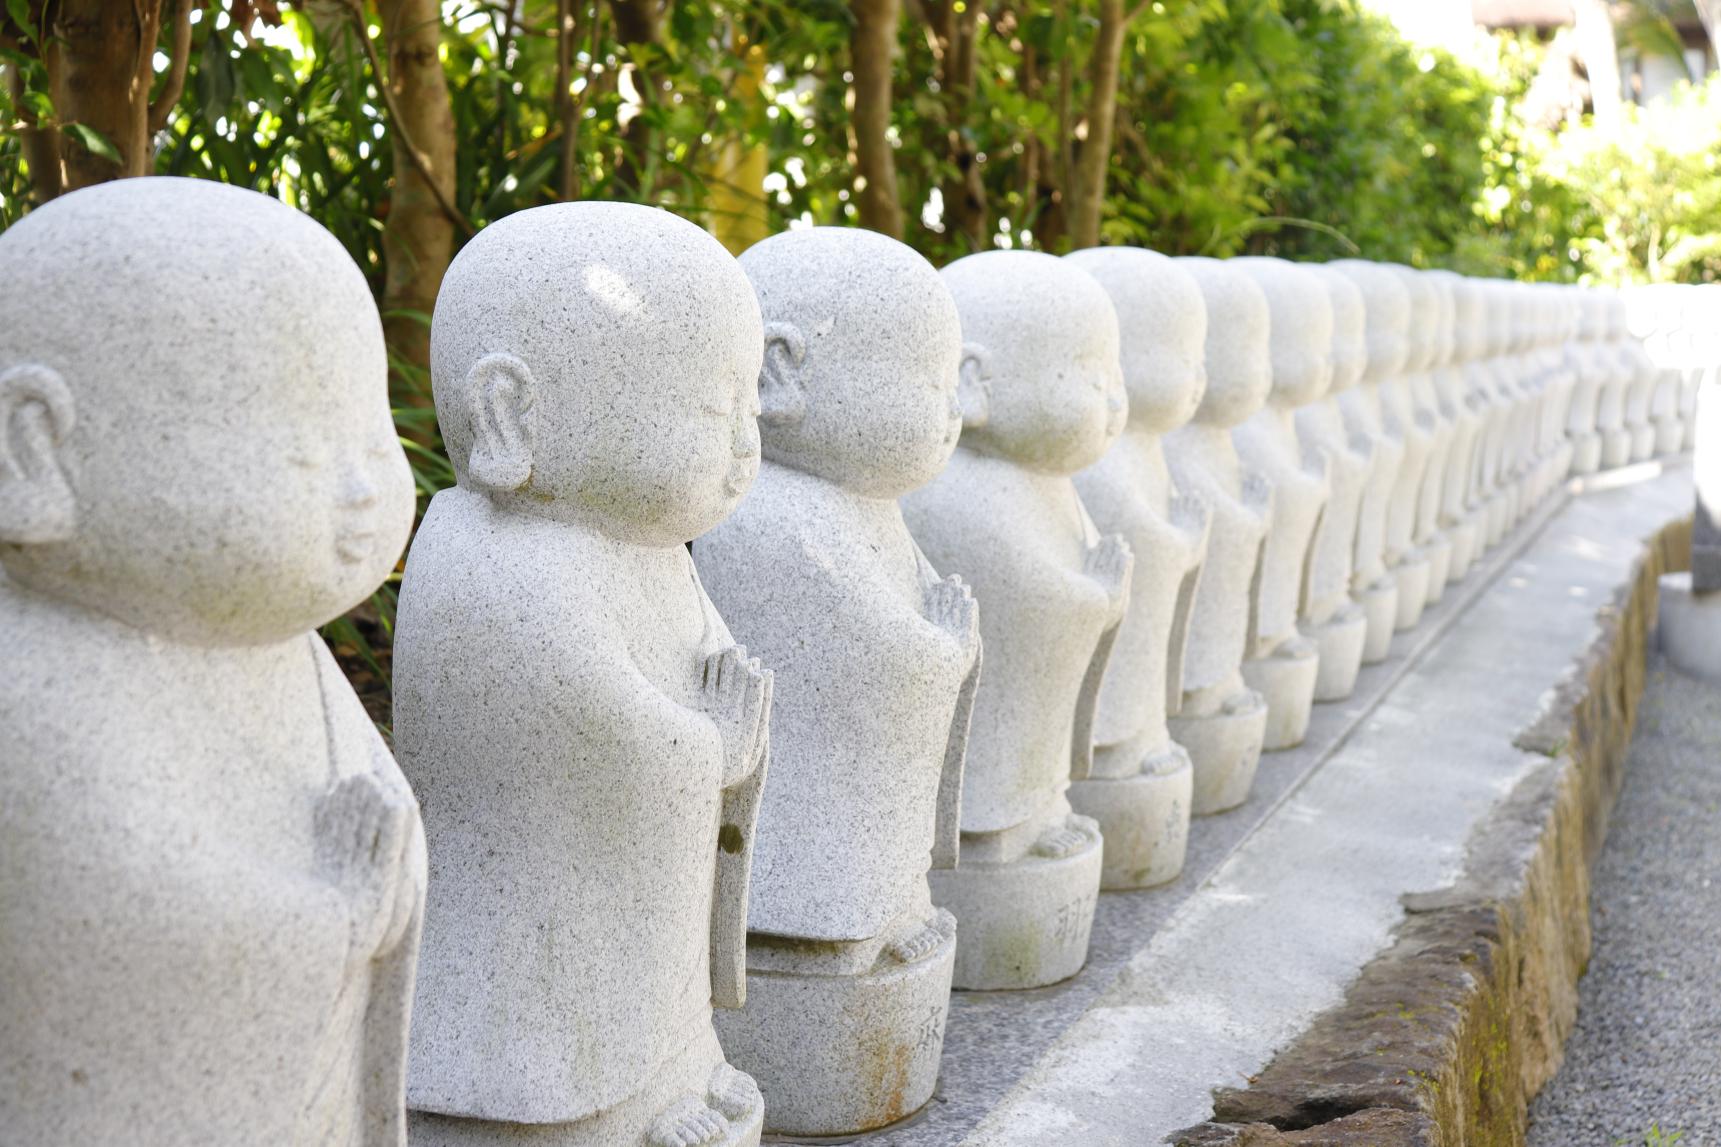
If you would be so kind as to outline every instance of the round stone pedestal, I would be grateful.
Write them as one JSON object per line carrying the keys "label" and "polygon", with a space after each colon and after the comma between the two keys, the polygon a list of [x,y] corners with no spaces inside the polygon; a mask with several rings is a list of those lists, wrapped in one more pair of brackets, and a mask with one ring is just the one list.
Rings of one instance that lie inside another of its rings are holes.
{"label": "round stone pedestal", "polygon": [[1431,568],[1427,557],[1419,549],[1406,554],[1403,559],[1392,571],[1398,584],[1397,609],[1394,628],[1399,631],[1408,630],[1418,624],[1428,601]]}
{"label": "round stone pedestal", "polygon": [[1695,593],[1692,589],[1691,574],[1687,571],[1663,574],[1659,580],[1658,640],[1670,664],[1682,673],[1721,683],[1721,592]]}
{"label": "round stone pedestal", "polygon": [[1425,604],[1431,606],[1441,601],[1446,586],[1451,576],[1453,545],[1446,534],[1437,534],[1421,546],[1429,564],[1429,578]]}
{"label": "round stone pedestal", "polygon": [[1485,499],[1484,507],[1486,526],[1486,548],[1492,548],[1502,539],[1509,525],[1509,502],[1503,490],[1490,495]]}
{"label": "round stone pedestal", "polygon": [[1563,439],[1555,446],[1555,460],[1553,464],[1548,489],[1552,492],[1573,470],[1576,447],[1570,439]]}
{"label": "round stone pedestal", "polygon": [[1013,861],[1001,863],[960,861],[956,869],[935,869],[929,873],[933,902],[955,914],[960,935],[953,977],[954,988],[973,990],[1011,990],[1045,986],[1073,976],[1085,962],[1102,869],[1102,846],[1098,825],[1087,816],[1071,815],[1068,828],[1085,836],[1085,844],[1069,855],[1052,858],[1030,852]]}
{"label": "round stone pedestal", "polygon": [[933,951],[910,963],[900,963],[887,949],[869,972],[854,976],[749,970],[745,1008],[715,1013],[718,1035],[731,1063],[754,1077],[763,1093],[768,1133],[795,1136],[832,1136],[856,1134],[888,1125],[913,1113],[929,1100],[936,1085],[957,948],[957,924],[949,912],[939,910],[934,926],[944,939]]}
{"label": "round stone pedestal", "polygon": [[1390,572],[1355,595],[1365,615],[1366,635],[1362,664],[1375,664],[1385,660],[1389,655],[1397,615],[1398,583]]}
{"label": "round stone pedestal", "polygon": [[1178,716],[1169,722],[1173,739],[1184,746],[1193,765],[1192,812],[1197,816],[1223,812],[1242,804],[1248,798],[1264,742],[1267,714],[1265,699],[1250,689],[1235,695],[1220,712],[1204,716]]}
{"label": "round stone pedestal", "polygon": [[1520,521],[1529,508],[1530,500],[1524,473],[1520,471],[1510,478],[1503,491],[1507,504],[1505,522],[1501,534],[1502,538]]}
{"label": "round stone pedestal", "polygon": [[1318,653],[1318,668],[1313,695],[1316,702],[1331,702],[1349,697],[1354,691],[1362,662],[1368,633],[1367,615],[1361,605],[1353,601],[1349,603],[1324,624],[1309,629],[1308,635],[1315,643]]}
{"label": "round stone pedestal", "polygon": [[1586,475],[1595,473],[1600,467],[1602,452],[1601,436],[1593,432],[1574,436],[1571,440],[1573,448],[1573,452],[1570,472],[1575,475]]}
{"label": "round stone pedestal", "polygon": [[672,1124],[678,1113],[706,1106],[705,1120],[715,1116],[723,1126],[720,1137],[702,1140],[703,1147],[759,1147],[765,1110],[759,1089],[747,1074],[726,1063],[711,1023],[701,1019],[700,1028],[681,1050],[654,1070],[638,1092],[599,1112],[569,1123],[525,1123],[461,1117],[409,1109],[407,1137],[408,1147],[606,1147],[676,1141],[671,1128],[661,1126],[666,1120]]}
{"label": "round stone pedestal", "polygon": [[1073,810],[1098,822],[1103,842],[1102,890],[1125,890],[1151,887],[1173,880],[1182,870],[1186,853],[1193,792],[1193,770],[1187,752],[1173,741],[1165,751],[1148,760],[1139,774],[1118,779],[1092,778],[1071,782],[1067,796]]}
{"label": "round stone pedestal", "polygon": [[1455,582],[1465,577],[1479,556],[1479,526],[1475,515],[1469,514],[1448,528],[1447,533],[1452,549],[1448,578],[1448,582]]}
{"label": "round stone pedestal", "polygon": [[1625,465],[1631,460],[1632,450],[1632,434],[1628,428],[1623,427],[1603,432],[1600,462],[1603,469],[1612,469]]}
{"label": "round stone pedestal", "polygon": [[1318,648],[1315,643],[1299,635],[1284,642],[1269,657],[1244,662],[1241,668],[1245,682],[1265,700],[1267,713],[1262,744],[1264,751],[1278,751],[1299,745],[1307,735],[1319,666]]}
{"label": "round stone pedestal", "polygon": [[1631,438],[1630,457],[1633,462],[1640,462],[1650,460],[1656,454],[1657,427],[1652,423],[1646,422],[1630,428]]}
{"label": "round stone pedestal", "polygon": [[1658,419],[1655,425],[1655,452],[1659,457],[1678,453],[1683,447],[1685,429],[1683,420],[1675,416]]}

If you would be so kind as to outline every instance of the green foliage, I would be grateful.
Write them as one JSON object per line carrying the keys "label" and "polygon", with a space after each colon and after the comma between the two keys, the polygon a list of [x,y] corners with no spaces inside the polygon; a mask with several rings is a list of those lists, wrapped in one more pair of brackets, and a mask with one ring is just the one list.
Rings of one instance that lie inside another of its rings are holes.
{"label": "green foliage", "polygon": [[1610,132],[1588,122],[1548,142],[1542,165],[1545,182],[1564,190],[1572,204],[1576,248],[1590,274],[1609,282],[1713,281],[1721,272],[1721,84],[1714,77],[1705,86],[1677,88],[1666,100],[1644,108],[1630,107],[1619,129]]}
{"label": "green foliage", "polygon": [[[1522,122],[1520,107],[1545,58],[1534,36],[1498,36],[1495,58],[1479,64],[1411,46],[1359,0],[1129,0],[1101,241],[1220,256],[1252,252],[1313,260],[1349,255],[1528,279],[1701,280],[1721,274],[1714,220],[1721,216],[1721,97],[1713,83],[1629,116],[1614,134],[1586,123],[1555,131]],[[849,7],[845,0],[664,0],[656,36],[625,43],[617,31],[630,0],[576,0],[569,81],[573,118],[565,123],[559,98],[556,0],[453,0],[442,5],[441,58],[449,86],[458,155],[453,207],[474,227],[561,197],[645,201],[719,227],[738,197],[754,200],[765,228],[856,222]],[[937,264],[989,246],[1065,250],[1072,171],[1085,144],[1096,0],[908,0],[900,23],[891,132],[907,241]],[[197,5],[185,89],[156,140],[155,170],[248,186],[296,205],[334,232],[382,295],[394,161],[387,109],[360,36],[387,37],[338,0],[302,0],[286,5],[210,0]],[[25,130],[53,126],[93,153],[117,159],[111,140],[57,116],[28,0],[5,0],[0,53],[10,81],[0,92],[0,227],[19,219],[32,195]],[[395,411],[422,502],[454,480],[427,403]],[[390,589],[334,636],[386,687]],[[1670,47],[1662,0],[1634,0],[1641,13],[1621,33],[1641,51]],[[764,189],[726,185],[735,156],[764,154]],[[422,365],[392,357],[398,395],[429,394]],[[950,37],[971,23],[973,47],[964,55]],[[172,31],[163,28],[156,71],[166,70]],[[562,187],[564,152],[572,155],[572,185]]]}

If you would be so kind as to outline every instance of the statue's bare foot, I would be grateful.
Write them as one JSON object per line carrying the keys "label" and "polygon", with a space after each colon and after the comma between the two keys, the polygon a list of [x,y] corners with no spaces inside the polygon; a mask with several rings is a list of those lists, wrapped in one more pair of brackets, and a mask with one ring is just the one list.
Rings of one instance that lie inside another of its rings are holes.
{"label": "statue's bare foot", "polygon": [[1249,712],[1257,708],[1259,703],[1258,695],[1250,691],[1238,692],[1225,700],[1222,707],[1223,713],[1228,716],[1235,716]]}
{"label": "statue's bare foot", "polygon": [[763,1105],[761,1092],[752,1077],[725,1062],[714,1068],[708,1084],[708,1103],[728,1121],[744,1122],[752,1117]]}
{"label": "statue's bare foot", "polygon": [[1278,657],[1289,660],[1299,660],[1318,655],[1318,649],[1313,640],[1303,635],[1299,634],[1284,641],[1275,652]]}
{"label": "statue's bare foot", "polygon": [[647,1136],[648,1147],[704,1147],[722,1142],[729,1132],[729,1123],[722,1114],[691,1095],[684,1097],[660,1114],[651,1127]]}
{"label": "statue's bare foot", "polygon": [[1032,850],[1035,855],[1053,859],[1059,859],[1075,854],[1087,843],[1087,836],[1077,829],[1066,824],[1047,829],[1036,841]]}
{"label": "statue's bare foot", "polygon": [[933,954],[946,937],[932,922],[928,921],[909,934],[892,942],[888,949],[893,958],[903,964],[912,964]]}

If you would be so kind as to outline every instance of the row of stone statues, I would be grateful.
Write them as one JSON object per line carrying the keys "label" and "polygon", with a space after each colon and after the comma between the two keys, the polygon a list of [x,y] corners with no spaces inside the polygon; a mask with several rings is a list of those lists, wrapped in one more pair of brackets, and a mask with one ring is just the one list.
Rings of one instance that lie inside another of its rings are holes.
{"label": "row of stone statues", "polygon": [[771,237],[735,260],[699,228],[659,210],[605,202],[532,208],[481,230],[449,268],[430,331],[436,413],[459,484],[434,496],[404,567],[394,645],[394,761],[313,629],[368,596],[394,567],[412,525],[412,481],[389,419],[381,326],[364,277],[332,236],[274,199],[206,182],[153,178],[102,185],[55,200],[0,236],[0,735],[0,1127],[27,1143],[697,1146],[866,1131],[912,1113],[933,1093],[950,990],[1046,986],[1080,970],[1099,893],[1162,884],[1181,871],[1191,818],[1244,803],[1261,753],[1301,742],[1315,702],[1334,700],[1566,474],[1683,448],[1696,376],[1717,361],[1661,295],[1637,317],[1611,292],[1490,282],[1361,262],[1174,259],[1138,249],[979,253],[937,271],[902,244],[868,231],[818,228]]}

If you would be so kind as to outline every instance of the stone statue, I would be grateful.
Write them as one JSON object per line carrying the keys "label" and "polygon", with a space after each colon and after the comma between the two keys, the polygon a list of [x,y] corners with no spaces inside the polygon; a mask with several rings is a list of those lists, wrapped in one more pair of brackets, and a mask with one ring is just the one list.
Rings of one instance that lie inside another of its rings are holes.
{"label": "stone statue", "polygon": [[953,912],[961,930],[953,983],[971,989],[1029,988],[1068,978],[1084,964],[1102,867],[1100,833],[1093,819],[1073,813],[1066,793],[1071,781],[1090,776],[1095,702],[1127,597],[1131,555],[1121,537],[1099,534],[1077,495],[1071,476],[1098,460],[1122,429],[1126,413],[1115,312],[1101,285],[1073,264],[1036,252],[992,251],[961,258],[941,272],[956,302],[965,342],[960,369],[963,428],[957,451],[938,479],[902,497],[904,520],[935,568],[962,576],[978,602],[986,665],[975,698],[962,795],[960,865],[931,871],[933,902]]}
{"label": "stone statue", "polygon": [[1364,303],[1360,292],[1346,276],[1320,265],[1296,265],[1297,273],[1312,277],[1310,289],[1324,291],[1333,315],[1333,339],[1328,353],[1333,378],[1326,397],[1298,408],[1295,417],[1299,441],[1326,454],[1330,495],[1311,549],[1301,614],[1303,631],[1316,643],[1319,658],[1314,697],[1318,701],[1337,701],[1353,693],[1371,626],[1389,641],[1396,616],[1397,581],[1384,576],[1353,594],[1353,573],[1359,514],[1374,462],[1372,441],[1348,430],[1338,396],[1360,382],[1367,364]]}
{"label": "stone statue", "polygon": [[0,1137],[17,1144],[401,1146],[406,1036],[424,891],[424,840],[415,801],[386,747],[314,628],[365,600],[392,569],[412,526],[413,484],[389,414],[383,330],[365,278],[331,234],[276,199],[210,181],[159,177],[104,183],[49,202],[0,235],[0,628],[5,650],[0,678],[0,984]]}
{"label": "stone statue", "polygon": [[1246,683],[1265,698],[1269,712],[1263,748],[1279,751],[1300,744],[1307,734],[1319,668],[1318,646],[1297,629],[1313,541],[1330,497],[1330,458],[1325,448],[1298,436],[1296,412],[1325,398],[1332,380],[1333,306],[1327,291],[1309,272],[1279,259],[1243,258],[1228,264],[1249,274],[1269,303],[1271,388],[1266,406],[1231,432],[1241,462],[1272,484],[1275,508],[1265,542],[1253,609],[1252,640],[1241,669]]}
{"label": "stone statue", "polygon": [[1481,280],[1478,285],[1484,294],[1488,334],[1487,370],[1478,376],[1490,405],[1480,477],[1487,517],[1487,542],[1490,547],[1501,540],[1515,518],[1515,494],[1512,471],[1520,399],[1512,354],[1512,313],[1508,284],[1499,280]]}
{"label": "stone statue", "polygon": [[758,481],[735,513],[692,546],[702,582],[739,641],[774,669],[772,761],[759,818],[750,894],[747,1006],[717,1016],[720,1039],[731,1061],[757,1079],[765,1096],[767,1130],[792,1135],[847,1135],[891,1123],[925,1104],[936,1082],[956,946],[954,920],[931,903],[926,870],[956,864],[962,768],[980,656],[975,602],[959,578],[940,578],[910,536],[895,498],[934,479],[953,453],[963,422],[957,387],[962,340],[955,302],[931,264],[903,244],[865,229],[827,227],[781,233],[751,248],[740,259],[764,312],[765,358],[759,381],[764,459]]}
{"label": "stone statue", "polygon": [[1448,581],[1464,578],[1481,554],[1483,533],[1472,497],[1471,478],[1474,472],[1477,443],[1482,421],[1467,378],[1483,348],[1483,297],[1466,278],[1446,270],[1427,272],[1442,297],[1440,342],[1442,351],[1437,369],[1430,374],[1434,395],[1453,428],[1452,440],[1438,481],[1429,485],[1429,498],[1439,527],[1444,530],[1452,546]]}
{"label": "stone statue", "polygon": [[1647,461],[1655,455],[1656,430],[1651,411],[1654,393],[1660,378],[1659,370],[1647,351],[1640,334],[1632,329],[1630,307],[1623,293],[1616,290],[1612,294],[1610,309],[1610,328],[1620,348],[1624,364],[1621,371],[1628,377],[1624,398],[1624,420],[1631,437],[1629,459],[1633,462]]}
{"label": "stone statue", "polygon": [[1538,448],[1536,501],[1540,502],[1570,470],[1573,446],[1565,431],[1575,379],[1565,359],[1564,348],[1570,336],[1572,313],[1561,285],[1542,282],[1530,288],[1536,314],[1533,353],[1537,370],[1543,380],[1543,392],[1538,421]]}
{"label": "stone statue", "polygon": [[1383,578],[1390,578],[1395,586],[1395,615],[1388,626],[1378,625],[1375,610],[1369,609],[1369,627],[1363,660],[1368,665],[1387,658],[1394,629],[1406,609],[1405,598],[1426,602],[1427,563],[1405,562],[1406,554],[1388,554],[1387,531],[1392,499],[1406,453],[1404,428],[1382,407],[1381,384],[1398,376],[1408,358],[1409,294],[1395,274],[1380,265],[1345,259],[1328,265],[1332,272],[1346,276],[1363,296],[1367,363],[1361,383],[1339,395],[1349,433],[1373,445],[1374,465],[1359,510],[1353,573],[1354,588],[1360,600]]}
{"label": "stone statue", "polygon": [[1208,316],[1204,353],[1208,384],[1190,423],[1165,437],[1165,452],[1173,480],[1183,493],[1201,498],[1212,512],[1208,546],[1190,620],[1182,677],[1183,697],[1178,716],[1171,723],[1172,736],[1188,750],[1194,769],[1193,811],[1202,816],[1235,808],[1247,799],[1262,750],[1267,720],[1267,701],[1245,683],[1241,666],[1251,643],[1251,623],[1266,537],[1273,513],[1272,487],[1261,475],[1245,470],[1230,433],[1263,408],[1271,386],[1268,303],[1246,272],[1212,259],[1183,258],[1176,261],[1200,286]]}
{"label": "stone statue", "polygon": [[1432,361],[1438,315],[1432,307],[1432,293],[1402,267],[1344,259],[1332,265],[1343,273],[1352,274],[1367,297],[1393,295],[1392,311],[1404,317],[1395,325],[1403,351],[1396,369],[1380,376],[1373,386],[1373,397],[1383,431],[1399,440],[1403,448],[1383,516],[1383,560],[1399,582],[1398,613],[1394,627],[1401,632],[1419,624],[1435,570],[1429,553],[1415,544],[1416,505],[1435,445],[1436,427],[1431,414],[1416,407],[1407,378],[1425,369]]}
{"label": "stone statue", "polygon": [[1142,888],[1173,879],[1183,867],[1193,784],[1188,754],[1170,735],[1166,717],[1182,702],[1182,661],[1207,533],[1207,510],[1198,500],[1181,496],[1172,483],[1160,439],[1190,419],[1204,391],[1205,306],[1198,286],[1171,258],[1139,248],[1103,247],[1077,251],[1066,258],[1100,281],[1118,313],[1123,374],[1128,397],[1128,422],[1119,438],[1098,462],[1075,476],[1078,493],[1100,529],[1124,536],[1136,558],[1128,609],[1113,646],[1094,720],[1093,762],[1088,778],[1072,782],[1069,795],[1073,808],[1099,822],[1105,842],[1102,888]]}
{"label": "stone statue", "polygon": [[1537,462],[1540,444],[1539,427],[1541,412],[1548,399],[1547,379],[1539,372],[1534,352],[1537,333],[1535,325],[1534,290],[1527,284],[1507,280],[1501,284],[1505,311],[1511,319],[1508,358],[1509,372],[1515,400],[1510,473],[1512,492],[1512,525],[1520,522],[1535,504]]}
{"label": "stone statue", "polygon": [[1451,572],[1452,545],[1438,517],[1438,496],[1456,433],[1455,413],[1441,404],[1433,376],[1449,361],[1456,348],[1447,333],[1451,325],[1450,300],[1428,273],[1401,266],[1392,266],[1410,292],[1414,358],[1398,381],[1398,400],[1411,426],[1426,435],[1428,450],[1422,477],[1413,489],[1406,491],[1405,521],[1398,527],[1406,544],[1425,555],[1430,565],[1426,606],[1440,602]]}
{"label": "stone statue", "polygon": [[432,324],[432,375],[439,420],[459,484],[436,495],[413,544],[401,592],[395,650],[395,731],[401,762],[423,801],[432,862],[408,1086],[414,1147],[529,1142],[571,1147],[757,1144],[763,1108],[754,1080],[724,1062],[710,1010],[744,1003],[747,882],[766,754],[771,675],[737,646],[701,586],[685,544],[727,518],[758,472],[757,385],[764,341],[755,295],[737,263],[699,227],[657,209],[618,203],[573,203],[523,210],[489,225],[464,247],[446,274]]}
{"label": "stone statue", "polygon": [[1604,367],[1604,380],[1598,391],[1596,427],[1602,438],[1601,467],[1609,469],[1625,465],[1632,460],[1633,431],[1627,420],[1627,396],[1636,381],[1636,364],[1626,349],[1625,342],[1628,335],[1623,306],[1614,290],[1597,291],[1597,321],[1600,331],[1600,351]]}
{"label": "stone statue", "polygon": [[1601,308],[1601,293],[1594,289],[1571,286],[1565,288],[1573,297],[1577,328],[1574,340],[1568,344],[1567,355],[1575,380],[1567,421],[1567,433],[1574,445],[1572,473],[1586,476],[1597,471],[1601,466],[1602,442],[1597,420],[1600,393],[1607,380],[1607,368],[1601,348],[1605,329]]}
{"label": "stone statue", "polygon": [[1653,454],[1660,456],[1675,454],[1683,447],[1684,429],[1680,398],[1685,344],[1689,339],[1682,328],[1684,287],[1673,284],[1659,284],[1631,289],[1626,296],[1633,335],[1643,340],[1644,347],[1656,369],[1656,377],[1650,393],[1648,414],[1653,428]]}

